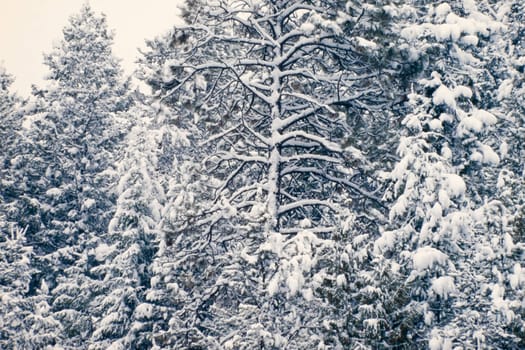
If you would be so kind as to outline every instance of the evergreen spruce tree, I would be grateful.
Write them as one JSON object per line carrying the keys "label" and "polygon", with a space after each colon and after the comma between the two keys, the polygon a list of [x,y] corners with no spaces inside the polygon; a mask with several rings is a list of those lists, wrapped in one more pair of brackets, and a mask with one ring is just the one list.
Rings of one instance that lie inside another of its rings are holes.
{"label": "evergreen spruce tree", "polygon": [[25,236],[25,231],[12,224],[8,231],[2,230],[0,237],[0,271],[1,275],[0,284],[0,345],[4,349],[44,348],[46,346],[55,344],[60,325],[50,313],[45,294],[46,290],[40,290],[38,296],[31,292],[31,283],[35,269],[31,266],[34,255],[32,247],[28,245]]}
{"label": "evergreen spruce tree", "polygon": [[12,76],[8,74],[4,68],[0,66],[0,116],[1,120],[0,129],[0,137],[2,141],[0,148],[0,219],[4,226],[0,227],[5,231],[9,231],[9,226],[18,224],[17,208],[21,199],[16,189],[16,177],[13,173],[16,166],[16,160],[17,152],[21,152],[21,139],[20,134],[22,117],[19,112],[22,100],[8,90],[14,80]]}
{"label": "evergreen spruce tree", "polygon": [[[519,338],[511,332],[516,320],[511,307],[517,303],[505,293],[506,280],[513,265],[514,245],[503,220],[497,219],[502,207],[495,184],[500,164],[499,143],[495,129],[506,126],[499,121],[490,93],[483,93],[482,89],[493,90],[494,84],[487,78],[491,58],[483,54],[483,49],[498,44],[498,38],[504,27],[496,19],[491,9],[468,1],[450,1],[435,6],[416,2],[413,12],[417,17],[415,22],[406,26],[401,33],[411,49],[414,62],[423,68],[421,78],[415,82],[410,99],[412,110],[403,121],[405,129],[398,148],[400,160],[389,177],[393,180],[392,194],[395,199],[390,210],[390,224],[375,244],[376,256],[383,260],[389,275],[403,282],[392,284],[401,286],[398,310],[403,310],[406,321],[401,324],[405,329],[402,339],[395,340],[413,345],[425,344],[433,349],[447,348],[456,345],[471,347],[491,346],[509,348],[518,347]],[[397,324],[386,321],[386,329]]]}
{"label": "evergreen spruce tree", "polygon": [[29,291],[29,286],[31,278],[32,270],[30,265],[32,252],[31,247],[25,246],[24,231],[13,226],[9,232],[3,229],[0,238],[0,272],[2,276],[0,283],[1,306],[0,319],[0,344],[3,348],[10,349],[21,348],[25,337],[29,337],[29,328],[27,324],[27,320],[33,311],[33,306],[26,297]]}
{"label": "evergreen spruce tree", "polygon": [[40,225],[27,234],[28,241],[35,247],[37,274],[35,279],[49,285],[51,310],[63,326],[61,343],[65,346],[82,347],[93,331],[92,318],[89,308],[90,303],[96,294],[100,283],[90,271],[96,261],[90,253],[104,236],[115,206],[115,196],[112,190],[115,171],[113,165],[123,133],[122,121],[131,103],[129,92],[129,83],[123,79],[119,62],[112,56],[111,49],[113,34],[108,31],[105,17],[97,15],[86,3],[77,15],[72,16],[63,31],[64,37],[51,53],[45,56],[45,64],[49,67],[48,85],[44,90],[34,90],[33,113],[26,116],[27,134],[31,148],[27,155],[26,173],[31,174],[33,186],[26,194],[36,206],[40,219]]}
{"label": "evergreen spruce tree", "polygon": [[522,57],[525,47],[525,43],[521,37],[524,31],[522,20],[523,3],[515,1],[499,3],[495,8],[505,26],[505,30],[496,43],[490,49],[483,52],[484,56],[490,58],[489,71],[492,85],[483,92],[490,97],[492,106],[500,121],[500,126],[497,130],[497,137],[501,140],[499,148],[500,164],[498,171],[497,182],[493,185],[497,190],[497,198],[500,203],[498,210],[493,211],[490,220],[493,224],[493,229],[508,235],[509,248],[513,254],[503,266],[499,266],[503,278],[502,285],[502,296],[506,302],[507,312],[511,317],[511,322],[507,322],[505,332],[512,333],[519,341],[517,347],[523,347],[525,330],[525,311],[522,303],[524,292],[525,271],[521,267],[524,252],[525,214],[525,199],[523,195],[525,190],[523,142],[525,120],[523,116],[523,104],[520,96],[523,92],[523,62]]}
{"label": "evergreen spruce tree", "polygon": [[151,108],[137,106],[132,113],[137,115],[135,124],[125,140],[125,152],[118,164],[119,182],[117,188],[118,197],[114,216],[110,222],[106,239],[94,251],[94,257],[98,265],[90,270],[101,281],[99,294],[90,305],[93,315],[98,316],[91,340],[90,349],[123,348],[146,349],[152,346],[150,334],[152,330],[152,322],[148,322],[148,317],[159,316],[150,311],[153,307],[144,294],[150,289],[151,269],[153,257],[158,247],[159,235],[156,230],[159,224],[165,196],[163,188],[158,182],[156,171],[157,149],[155,134],[150,128],[151,119],[144,116]]}
{"label": "evergreen spruce tree", "polygon": [[[149,164],[154,171],[151,181],[156,184],[161,204],[160,215],[156,220],[158,251],[151,266],[149,286],[144,293],[144,301],[139,308],[136,316],[142,325],[138,336],[140,344],[150,344],[156,348],[189,346],[183,331],[179,329],[174,331],[170,328],[178,308],[191,308],[187,298],[181,298],[173,292],[178,289],[176,281],[186,277],[192,280],[187,282],[192,284],[195,277],[185,272],[187,263],[193,264],[199,257],[197,253],[203,245],[201,238],[191,241],[191,234],[198,234],[192,225],[200,220],[198,214],[209,207],[210,189],[209,179],[201,171],[202,145],[199,145],[201,131],[193,126],[193,117],[187,101],[193,96],[191,91],[182,99],[164,97],[165,92],[169,89],[172,73],[163,66],[177,55],[170,44],[173,39],[172,32],[147,42],[149,50],[144,53],[139,65],[138,76],[151,88],[152,94],[145,101],[144,116],[150,120],[141,132],[150,140],[150,146],[145,152],[143,160]],[[188,233],[188,240],[173,241],[173,231]],[[186,262],[180,267],[180,260]],[[201,293],[197,287],[194,293]],[[206,280],[198,279],[204,284]]]}
{"label": "evergreen spruce tree", "polygon": [[8,90],[14,80],[12,76],[8,74],[4,68],[0,66],[0,115],[2,119],[0,130],[0,135],[4,141],[2,144],[0,151],[1,156],[0,161],[2,171],[5,171],[6,167],[8,167],[10,158],[9,155],[16,133],[20,127],[19,122],[17,122],[15,114],[17,106],[18,98]]}

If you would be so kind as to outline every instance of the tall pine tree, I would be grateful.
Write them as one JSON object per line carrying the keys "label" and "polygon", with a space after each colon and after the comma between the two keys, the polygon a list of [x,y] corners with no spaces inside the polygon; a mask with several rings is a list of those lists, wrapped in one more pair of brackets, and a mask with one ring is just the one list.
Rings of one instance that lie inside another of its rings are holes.
{"label": "tall pine tree", "polygon": [[90,274],[90,270],[97,262],[90,250],[96,247],[105,234],[115,206],[115,195],[113,191],[115,170],[113,164],[118,154],[118,147],[124,133],[122,119],[132,103],[129,92],[129,82],[124,79],[118,60],[113,57],[111,50],[113,35],[108,29],[105,17],[97,15],[86,3],[78,14],[70,17],[69,24],[63,31],[63,38],[50,54],[45,55],[45,63],[49,69],[46,88],[34,91],[34,112],[26,117],[27,135],[32,150],[27,155],[32,161],[27,163],[26,171],[34,177],[34,190],[25,195],[32,197],[40,217],[40,226],[27,234],[29,242],[34,245],[39,273],[35,279],[49,284],[52,310],[63,326],[64,345],[81,346],[91,334],[93,326],[88,307],[97,292],[98,278]]}
{"label": "tall pine tree", "polygon": [[[374,169],[361,149],[369,145],[364,141],[351,142],[360,132],[372,140],[364,125],[395,100],[385,92],[380,61],[393,45],[384,37],[372,41],[375,33],[368,33],[361,20],[378,19],[387,12],[371,4],[353,9],[323,1],[242,3],[224,1],[214,4],[196,1],[187,3],[186,16],[187,24],[150,43],[150,50],[144,54],[143,77],[160,103],[159,115],[168,128],[182,132],[188,142],[178,147],[169,134],[162,141],[173,178],[161,227],[167,234],[168,249],[156,259],[153,288],[173,289],[156,292],[156,296],[169,295],[176,306],[157,334],[158,346],[213,348],[224,346],[247,348],[256,346],[302,348],[322,345],[327,341],[340,342],[331,326],[323,323],[337,307],[329,306],[331,295],[318,293],[326,285],[344,284],[332,263],[343,242],[333,245],[339,234],[341,217],[350,216],[344,207],[353,208],[372,222],[382,214],[369,208],[380,208],[380,190],[371,175]],[[392,67],[387,65],[386,73],[393,74]],[[352,122],[362,125],[353,129]],[[388,150],[375,152],[384,155]]]}

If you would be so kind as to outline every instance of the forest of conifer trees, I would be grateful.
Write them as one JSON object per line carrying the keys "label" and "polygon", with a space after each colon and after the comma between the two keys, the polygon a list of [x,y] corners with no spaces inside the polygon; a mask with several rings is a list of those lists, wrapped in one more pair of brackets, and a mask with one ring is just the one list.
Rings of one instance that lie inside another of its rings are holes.
{"label": "forest of conifer trees", "polygon": [[31,96],[18,96],[9,89],[16,77],[0,67],[0,349],[247,349],[444,349],[525,349],[525,213],[525,3],[521,0],[305,0],[187,0],[181,13],[185,23],[146,40],[132,76],[126,76],[112,50],[114,36],[105,17],[86,4],[68,22],[59,41],[43,58],[49,72],[44,86],[33,86]]}

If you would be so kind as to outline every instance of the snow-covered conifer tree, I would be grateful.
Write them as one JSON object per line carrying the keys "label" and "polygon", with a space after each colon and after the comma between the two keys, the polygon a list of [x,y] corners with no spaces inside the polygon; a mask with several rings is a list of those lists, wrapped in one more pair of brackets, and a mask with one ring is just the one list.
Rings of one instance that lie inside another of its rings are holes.
{"label": "snow-covered conifer tree", "polygon": [[145,320],[151,316],[152,305],[145,298],[146,291],[150,290],[151,268],[153,256],[158,248],[160,236],[156,230],[159,224],[165,195],[162,186],[157,182],[161,177],[156,172],[158,149],[154,130],[151,127],[151,119],[146,116],[153,109],[138,105],[130,114],[137,115],[133,127],[125,140],[124,154],[118,164],[119,182],[117,188],[118,197],[115,212],[108,228],[108,236],[92,251],[98,266],[91,268],[91,272],[101,280],[100,287],[101,292],[90,305],[93,315],[97,318],[89,349],[124,348],[151,348],[151,323]]}
{"label": "snow-covered conifer tree", "polygon": [[[425,344],[434,350],[455,345],[476,346],[516,347],[519,340],[512,332],[516,320],[512,311],[515,301],[505,295],[507,273],[514,265],[512,261],[514,245],[504,223],[497,218],[502,209],[495,186],[500,162],[500,140],[496,137],[495,128],[501,124],[488,93],[483,93],[482,89],[494,87],[487,79],[490,58],[483,55],[483,49],[495,44],[504,27],[490,7],[470,1],[449,1],[433,6],[423,2],[414,4],[415,23],[407,25],[401,33],[406,40],[414,62],[423,67],[421,78],[415,82],[413,90],[409,97],[412,110],[403,121],[405,129],[398,148],[400,160],[389,176],[394,181],[391,193],[395,199],[390,210],[390,224],[375,244],[375,255],[386,259],[384,263],[390,274],[401,280],[405,296],[398,307],[411,319],[403,339],[410,344]],[[387,330],[393,323],[386,322]]]}
{"label": "snow-covered conifer tree", "polygon": [[8,230],[2,229],[0,236],[0,291],[0,346],[5,349],[42,348],[49,345],[54,345],[61,328],[59,323],[51,316],[44,291],[40,290],[36,294],[36,286],[32,286],[33,274],[37,271],[32,267],[33,251],[32,246],[26,245],[25,230],[18,227],[11,223]]}
{"label": "snow-covered conifer tree", "polygon": [[[324,344],[327,326],[321,321],[336,308],[328,306],[330,296],[317,294],[322,285],[335,279],[329,266],[334,255],[340,220],[351,208],[362,213],[380,205],[379,189],[366,171],[368,160],[361,150],[367,142],[350,140],[358,133],[349,120],[368,123],[395,97],[385,94],[379,60],[394,44],[383,38],[376,43],[365,28],[374,17],[367,12],[378,9],[371,5],[352,9],[322,1],[302,2],[249,2],[222,1],[210,4],[198,1],[187,4],[186,24],[149,43],[150,49],[143,57],[143,80],[150,85],[159,104],[159,118],[171,128],[184,132],[188,143],[178,147],[166,136],[161,147],[174,147],[168,162],[175,180],[169,189],[162,229],[166,232],[167,254],[156,258],[158,265],[155,286],[174,289],[177,308],[173,309],[169,328],[158,332],[158,338],[168,342],[161,346],[213,348],[223,346],[249,348],[259,344],[269,347],[305,348]],[[368,212],[370,222],[382,214],[378,210]]]}
{"label": "snow-covered conifer tree", "polygon": [[15,181],[13,174],[13,168],[17,152],[20,152],[20,138],[19,133],[21,126],[21,116],[17,113],[20,106],[20,99],[9,91],[9,88],[14,81],[12,76],[8,74],[4,68],[0,66],[0,138],[2,141],[0,148],[0,219],[6,226],[1,228],[7,231],[9,230],[9,224],[17,224],[17,205],[20,200],[20,193],[17,193]]}
{"label": "snow-covered conifer tree", "polygon": [[32,175],[34,188],[24,195],[30,197],[40,217],[40,226],[27,232],[28,242],[35,247],[37,276],[49,285],[52,309],[56,318],[62,323],[64,331],[59,335],[65,339],[63,345],[80,346],[91,334],[93,326],[88,307],[97,290],[93,288],[95,283],[89,271],[93,260],[89,253],[107,231],[107,226],[114,210],[115,196],[112,192],[115,170],[113,166],[123,133],[123,118],[131,103],[128,82],[124,80],[118,60],[111,53],[113,34],[108,30],[105,17],[97,14],[85,3],[78,14],[70,17],[69,23],[63,30],[63,38],[44,59],[49,71],[45,89],[34,89],[33,102],[25,109],[30,110],[25,117],[25,133],[31,148],[25,156],[26,173]]}

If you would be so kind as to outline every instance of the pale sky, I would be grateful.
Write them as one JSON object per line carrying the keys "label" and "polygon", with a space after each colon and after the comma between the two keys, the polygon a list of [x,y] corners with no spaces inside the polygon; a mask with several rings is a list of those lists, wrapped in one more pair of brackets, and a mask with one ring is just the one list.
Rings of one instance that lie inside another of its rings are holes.
{"label": "pale sky", "polygon": [[[81,5],[87,0],[0,0],[0,62],[10,74],[14,75],[16,79],[10,90],[26,97],[29,93],[31,84],[43,85],[43,77],[46,73],[46,69],[43,63],[43,53],[50,53],[54,43],[62,39],[62,28],[68,24],[69,16],[80,11]],[[114,30],[115,35],[113,50],[115,56],[122,59],[122,65],[127,73],[131,73],[138,53],[137,48],[144,46],[145,39],[150,39],[167,31],[181,20],[177,17],[180,0],[88,0],[91,6],[97,14],[101,12],[106,14],[109,29]]]}

